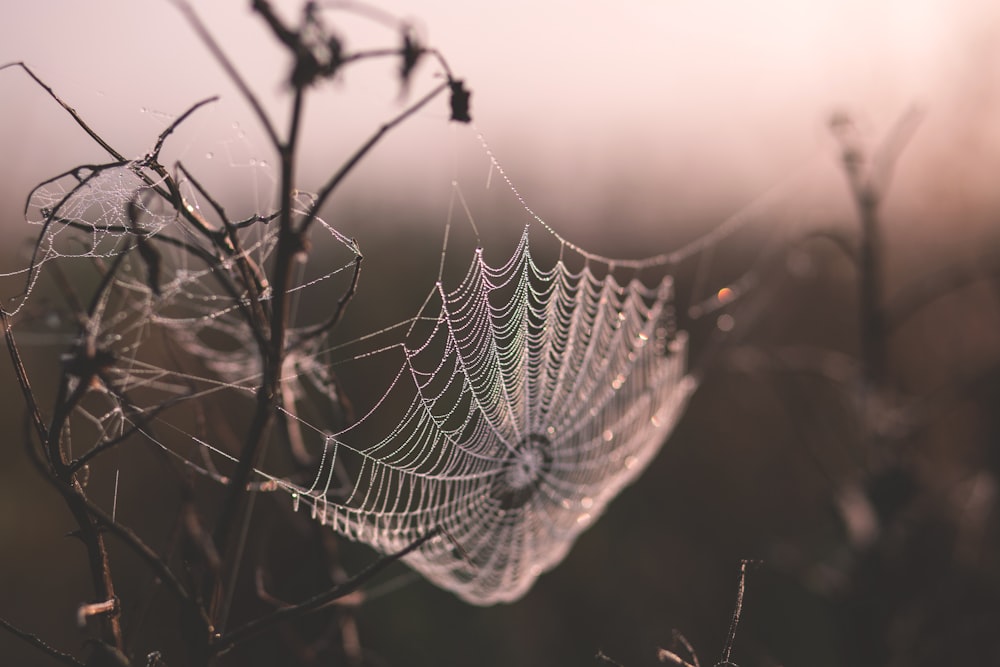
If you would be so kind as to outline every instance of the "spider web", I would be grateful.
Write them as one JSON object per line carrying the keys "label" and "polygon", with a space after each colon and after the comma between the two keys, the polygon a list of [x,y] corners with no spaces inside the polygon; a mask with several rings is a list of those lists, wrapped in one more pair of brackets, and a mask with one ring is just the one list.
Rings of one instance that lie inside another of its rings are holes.
{"label": "spider web", "polygon": [[[685,375],[686,336],[672,330],[671,279],[650,288],[635,280],[622,285],[610,274],[600,278],[587,266],[573,273],[562,260],[546,270],[532,259],[527,230],[509,260],[499,267],[489,266],[478,249],[462,282],[450,291],[439,282],[420,316],[430,331],[410,332],[400,349],[405,361],[382,399],[352,427],[326,436],[325,461],[310,487],[292,489],[297,502],[307,502],[316,518],[341,533],[386,552],[400,549],[436,528],[445,533],[409,557],[408,562],[430,580],[478,605],[521,598],[537,577],[563,559],[576,537],[602,513],[608,502],[646,467],[676,422],[695,383]],[[340,502],[329,501],[335,463],[342,458],[353,472]]]}
{"label": "spider web", "polygon": [[[643,268],[668,265],[716,242],[727,228],[677,252],[637,262],[616,262],[587,252],[562,238],[525,207],[531,219],[507,260],[494,266],[477,247],[457,285],[438,279],[415,317],[346,344],[330,335],[312,336],[316,322],[297,322],[290,334],[283,370],[281,409],[288,427],[292,463],[271,450],[261,463],[254,489],[289,493],[292,505],[343,535],[386,553],[400,550],[432,532],[439,533],[405,558],[407,563],[431,581],[476,605],[510,602],[523,596],[540,574],[559,564],[580,534],[604,512],[609,502],[647,467],[677,423],[697,382],[687,372],[688,336],[675,325],[673,280],[669,274],[649,285],[638,277]],[[43,226],[29,274],[27,296],[55,259],[84,259],[103,276],[108,261],[122,262],[110,285],[90,310],[71,349],[108,350],[103,383],[78,406],[71,442],[86,459],[133,436],[153,443],[203,475],[225,482],[238,449],[210,427],[215,417],[230,421],[234,409],[245,410],[261,379],[260,353],[245,316],[251,297],[225,276],[237,271],[234,258],[212,267],[210,243],[180,222],[179,214],[147,195],[158,183],[139,162],[80,168],[40,185],[29,199],[27,219]],[[292,289],[299,311],[317,313],[315,303],[330,303],[330,284],[346,285],[359,252],[356,244],[320,220],[336,257],[315,276],[303,272]],[[243,253],[264,268],[276,247],[276,229],[258,215],[239,226]],[[366,384],[382,385],[375,401],[359,412],[350,405],[351,388],[338,384],[342,365],[373,363]],[[560,257],[549,264],[535,259],[531,238],[538,233],[557,240]],[[188,211],[200,211],[196,192],[183,184]],[[59,261],[58,272],[90,270]],[[297,213],[307,210],[311,199],[302,194]],[[142,248],[155,240],[156,259]]]}

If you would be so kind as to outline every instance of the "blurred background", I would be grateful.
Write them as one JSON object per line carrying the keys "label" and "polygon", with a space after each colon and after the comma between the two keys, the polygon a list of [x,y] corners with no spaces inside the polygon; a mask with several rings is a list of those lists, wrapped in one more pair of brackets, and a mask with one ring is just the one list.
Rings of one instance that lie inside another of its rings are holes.
{"label": "blurred background", "polygon": [[[480,133],[529,206],[563,235],[599,255],[633,257],[668,251],[697,238],[775,187],[779,190],[739,236],[722,241],[678,278],[680,303],[687,306],[753,268],[754,284],[729,310],[736,327],[715,346],[721,326],[713,316],[693,321],[702,385],[682,423],[651,467],[580,540],[567,559],[515,605],[476,609],[398,570],[406,585],[339,617],[321,664],[349,664],[344,638],[356,635],[370,664],[593,664],[598,649],[625,665],[656,664],[656,647],[670,647],[672,628],[682,630],[709,665],[721,649],[735,596],[740,558],[764,560],[751,574],[734,660],[741,665],[911,665],[998,661],[1000,554],[997,476],[1000,472],[1000,316],[996,293],[1000,234],[1000,8],[987,0],[683,2],[379,2],[378,7],[409,21],[472,91],[473,127],[451,124],[445,99],[437,100],[390,134],[350,177],[324,215],[342,234],[357,238],[366,257],[362,286],[345,326],[352,336],[404,319],[415,311],[435,275],[454,181],[467,198],[482,240],[502,258],[529,218],[486,157]],[[23,60],[123,155],[143,155],[170,122],[199,99],[222,96],[190,119],[167,144],[165,164],[179,159],[223,199],[233,217],[270,209],[274,202],[273,154],[246,104],[177,10],[169,2],[11,3],[0,28],[0,64]],[[0,484],[0,616],[70,651],[80,649],[75,607],[89,596],[82,549],[65,537],[73,521],[27,462],[21,445],[22,399],[4,360]],[[860,432],[857,267],[838,245],[814,234],[831,231],[858,243],[858,219],[828,121],[846,112],[870,152],[914,109],[921,118],[899,156],[880,212],[887,303],[919,304],[893,331],[877,452]],[[27,192],[45,178],[107,157],[37,85],[17,69],[0,70],[0,219],[2,272],[26,265],[32,232],[21,221]],[[395,61],[359,66],[309,98],[300,186],[312,191],[378,126],[435,83],[436,64],[423,62],[407,98],[400,94]],[[283,118],[287,59],[245,2],[197,3],[205,24],[272,113]],[[274,574],[323,570],[316,554],[295,545],[310,529],[265,506]],[[335,22],[349,47],[396,45],[394,32],[346,15]],[[0,634],[0,652],[14,664],[51,664],[8,634]],[[25,353],[44,376],[60,349],[28,335]],[[142,500],[146,478],[133,474],[131,517],[147,522],[161,500]],[[238,658],[249,664],[279,664],[287,634]],[[286,581],[289,598],[306,596],[315,581]],[[372,554],[347,550],[350,563],[363,564]],[[303,636],[326,636],[322,625],[300,629]],[[279,2],[287,17],[296,16],[298,2]],[[123,577],[139,571],[122,556]],[[8,278],[4,297],[21,287]],[[875,528],[858,532],[865,515]]]}

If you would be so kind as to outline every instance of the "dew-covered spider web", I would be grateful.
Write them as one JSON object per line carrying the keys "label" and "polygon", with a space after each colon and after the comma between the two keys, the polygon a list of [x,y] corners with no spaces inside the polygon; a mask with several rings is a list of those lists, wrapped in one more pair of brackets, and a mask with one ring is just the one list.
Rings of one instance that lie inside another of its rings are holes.
{"label": "dew-covered spider web", "polygon": [[[436,535],[406,557],[406,562],[432,582],[477,605],[516,600],[564,557],[578,536],[604,512],[609,502],[647,467],[677,423],[697,382],[688,373],[688,334],[677,326],[671,265],[707,248],[753,213],[749,211],[693,245],[643,261],[615,261],[585,251],[560,237],[525,206],[526,224],[518,242],[504,254],[480,247],[464,258],[464,277],[429,281],[425,299],[393,325],[345,342],[325,324],[346,301],[360,254],[359,246],[322,220],[314,228],[325,244],[321,262],[302,263],[290,292],[295,313],[282,368],[280,417],[257,469],[252,489],[288,494],[292,506],[343,535],[386,553],[398,551],[430,533]],[[232,415],[250,415],[262,374],[260,335],[248,322],[273,299],[266,274],[274,259],[277,229],[272,211],[232,222],[237,244],[218,244],[222,227],[205,194],[180,177],[181,207],[159,196],[167,181],[142,160],[78,168],[39,186],[28,201],[27,219],[40,226],[24,296],[11,309],[30,322],[38,291],[49,304],[54,294],[84,291],[95,296],[66,299],[79,331],[62,362],[72,376],[79,364],[94,363],[97,380],[71,422],[71,455],[88,461],[132,438],[154,444],[190,470],[224,483],[232,472],[246,424]],[[347,378],[361,378],[374,398],[355,405]],[[536,253],[537,239],[558,247],[558,253]],[[309,209],[310,196],[299,194],[296,215]],[[643,279],[650,266],[661,269],[656,280]]]}

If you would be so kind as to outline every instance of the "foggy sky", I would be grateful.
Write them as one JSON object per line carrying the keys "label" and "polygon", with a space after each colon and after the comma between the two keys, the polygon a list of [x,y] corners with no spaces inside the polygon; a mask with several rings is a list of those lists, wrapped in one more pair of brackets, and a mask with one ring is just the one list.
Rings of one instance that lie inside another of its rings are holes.
{"label": "foggy sky", "polygon": [[[576,219],[617,210],[640,226],[663,220],[723,214],[800,169],[819,169],[837,189],[834,147],[825,124],[833,110],[850,110],[865,136],[876,142],[907,109],[917,106],[927,114],[896,175],[902,203],[916,210],[960,205],[978,211],[996,203],[993,185],[1000,161],[997,124],[1000,96],[1000,7],[986,0],[704,2],[692,0],[561,1],[488,3],[427,0],[420,2],[379,2],[377,6],[414,21],[422,38],[445,53],[454,72],[473,89],[474,129],[449,127],[445,100],[433,105],[384,142],[356,177],[356,183],[397,200],[441,202],[477,132],[482,132],[532,207],[564,229]],[[0,62],[24,60],[125,152],[141,155],[168,121],[199,99],[218,93],[224,98],[170,148],[185,162],[223,158],[245,166],[248,159],[273,159],[243,101],[169,1],[101,0],[83,3],[66,0],[37,3],[7,2],[0,28]],[[17,220],[23,197],[32,184],[78,163],[103,156],[21,72],[0,72],[0,144],[4,151],[4,225]],[[400,108],[390,63],[350,72],[310,102],[306,166],[325,174],[364,136]],[[288,99],[282,81],[283,56],[243,2],[204,3],[195,8],[270,110]],[[395,42],[385,30],[349,18],[342,22],[347,46]],[[411,97],[434,84],[435,65],[424,62]],[[272,184],[257,173],[258,205]],[[306,171],[304,186],[319,178]]]}

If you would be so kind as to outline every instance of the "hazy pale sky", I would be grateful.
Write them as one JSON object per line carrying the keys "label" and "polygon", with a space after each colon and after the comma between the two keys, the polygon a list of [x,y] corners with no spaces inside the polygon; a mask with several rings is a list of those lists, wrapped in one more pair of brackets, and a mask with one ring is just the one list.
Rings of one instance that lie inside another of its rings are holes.
{"label": "hazy pale sky", "polygon": [[[850,109],[863,131],[876,141],[906,109],[918,104],[927,114],[904,165],[914,192],[930,187],[972,192],[987,199],[1000,157],[1000,5],[990,0],[761,0],[754,2],[707,0],[514,0],[503,2],[385,1],[376,6],[413,21],[426,41],[441,49],[472,90],[476,130],[448,127],[444,98],[387,140],[356,178],[375,187],[389,183],[392,196],[422,196],[447,187],[455,168],[454,141],[474,143],[475,131],[482,131],[528,200],[547,218],[565,219],[629,205],[643,221],[705,212],[712,216],[748,199],[813,159],[835,160],[825,123],[834,109]],[[251,157],[267,159],[267,150],[241,100],[174,6],[165,0],[54,0],[32,3],[6,1],[0,29],[0,62],[23,59],[124,151],[142,154],[169,119],[197,100],[219,92],[225,100],[173,147],[187,161],[212,155],[239,164]],[[0,142],[5,154],[5,192],[23,192],[40,179],[99,154],[21,72],[0,72]],[[350,72],[311,105],[308,166],[329,170],[351,146],[399,107],[388,63]],[[195,8],[270,109],[281,109],[283,56],[243,2],[194,2]],[[348,46],[395,40],[391,33],[345,18],[342,29]],[[222,142],[208,129],[213,123],[245,138]],[[435,68],[428,61],[417,84],[430,86]],[[291,15],[297,2],[276,2]]]}

